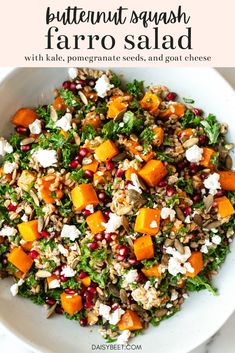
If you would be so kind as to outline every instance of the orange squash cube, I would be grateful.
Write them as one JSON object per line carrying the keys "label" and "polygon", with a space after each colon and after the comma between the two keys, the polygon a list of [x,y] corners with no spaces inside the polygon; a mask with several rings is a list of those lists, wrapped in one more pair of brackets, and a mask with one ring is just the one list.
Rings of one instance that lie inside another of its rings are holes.
{"label": "orange squash cube", "polygon": [[162,162],[163,161],[157,160],[151,159],[151,160],[147,162],[144,166],[138,173],[141,178],[150,186],[153,187],[155,186],[166,176],[168,172],[165,166]]}
{"label": "orange squash cube", "polygon": [[161,273],[159,271],[159,265],[157,264],[148,269],[144,268],[141,270],[146,277],[152,277],[159,278],[161,277]]}
{"label": "orange squash cube", "polygon": [[158,146],[158,147],[162,145],[164,138],[164,132],[163,128],[154,128],[153,131],[155,135],[153,140],[153,144],[156,146]]}
{"label": "orange squash cube", "polygon": [[18,269],[22,272],[25,273],[27,273],[33,264],[33,260],[25,253],[21,247],[17,247],[19,248],[14,248],[10,253],[8,257],[8,261],[11,263]]}
{"label": "orange squash cube", "polygon": [[158,110],[159,106],[161,102],[161,98],[157,96],[157,95],[150,92],[146,92],[144,96],[140,102],[140,106],[144,109],[148,111],[150,114],[155,115]]}
{"label": "orange squash cube", "polygon": [[212,163],[211,164],[211,160],[212,156],[216,153],[213,149],[205,147],[204,146],[203,151],[202,158],[200,162],[200,166],[201,165],[207,168],[212,168],[214,167]]}
{"label": "orange squash cube", "polygon": [[203,257],[201,252],[192,252],[190,258],[186,261],[189,262],[194,270],[192,273],[187,271],[186,274],[187,277],[192,277],[192,278],[196,276],[196,275],[202,271],[203,267]]}
{"label": "orange squash cube", "polygon": [[152,239],[150,235],[144,235],[146,236],[142,236],[134,240],[134,252],[137,259],[137,260],[141,260],[153,258],[154,256],[154,249]]}
{"label": "orange squash cube", "polygon": [[33,184],[33,183],[36,179],[36,177],[34,173],[30,171],[26,170],[23,170],[17,182],[17,185],[23,190],[27,192],[29,191]]}
{"label": "orange squash cube", "polygon": [[81,280],[82,284],[86,287],[89,287],[91,283],[91,278],[88,276],[82,279]]}
{"label": "orange squash cube", "polygon": [[34,122],[35,120],[39,118],[39,117],[36,112],[31,109],[27,108],[22,108],[18,110],[11,119],[12,124],[16,125],[17,126],[22,126],[28,128],[28,126]]}
{"label": "orange squash cube", "polygon": [[138,330],[143,328],[141,321],[137,313],[129,309],[122,315],[120,322],[119,320],[118,325],[119,330],[124,331],[122,330],[127,330],[131,331]]}
{"label": "orange squash cube", "polygon": [[129,167],[125,172],[125,176],[126,180],[131,180],[131,174],[137,174],[137,170],[134,168],[133,167]]}
{"label": "orange squash cube", "polygon": [[71,191],[71,196],[74,207],[76,211],[80,211],[84,209],[87,205],[91,205],[95,206],[99,204],[99,201],[95,190],[91,184],[81,184],[77,186]]}
{"label": "orange squash cube", "polygon": [[66,106],[64,99],[60,96],[59,96],[57,97],[56,97],[54,101],[53,106],[55,110],[58,110],[62,112],[65,112],[67,108],[67,104]]}
{"label": "orange squash cube", "polygon": [[51,276],[46,278],[49,290],[50,289],[56,288],[54,287],[52,282],[55,281],[59,281],[59,277],[55,275],[51,275]]}
{"label": "orange squash cube", "polygon": [[235,171],[219,171],[220,179],[219,181],[221,185],[222,189],[230,191],[235,191]]}
{"label": "orange squash cube", "polygon": [[182,139],[186,139],[190,138],[193,134],[193,132],[192,128],[188,128],[188,129],[181,130],[178,134],[179,138]]}
{"label": "orange squash cube", "polygon": [[223,197],[216,198],[215,201],[217,204],[218,209],[218,213],[222,219],[223,218],[230,216],[235,213],[234,207],[233,206],[229,199],[225,196],[221,196]]}
{"label": "orange squash cube", "polygon": [[177,115],[178,117],[182,117],[184,114],[186,109],[184,105],[180,103],[175,103],[173,104],[169,104],[166,110],[160,111],[158,116],[161,118],[168,118],[173,114]]}
{"label": "orange squash cube", "polygon": [[26,242],[33,241],[40,238],[40,235],[38,231],[38,220],[30,220],[32,221],[24,222],[23,222],[17,225],[19,231],[22,237]]}
{"label": "orange squash cube", "polygon": [[140,146],[140,145],[137,141],[131,140],[130,139],[127,143],[127,147],[129,152],[130,152],[135,156],[139,156],[142,160],[146,162],[153,158],[153,157],[155,153],[152,151],[151,151],[146,154],[141,153],[138,149]]}
{"label": "orange squash cube", "polygon": [[98,169],[99,163],[98,161],[94,159],[92,162],[92,163],[85,165],[83,165],[82,169],[85,170],[89,170],[93,172],[94,173],[96,173],[97,169]]}
{"label": "orange squash cube", "polygon": [[62,190],[54,190],[55,196],[53,194],[51,190],[50,189],[51,185],[55,182],[56,176],[55,174],[48,174],[42,178],[42,184],[39,189],[40,193],[41,196],[44,202],[48,204],[53,203],[57,200],[61,199],[63,197],[63,193]]}
{"label": "orange squash cube", "polygon": [[160,224],[160,210],[156,209],[145,208],[141,208],[139,211],[135,221],[134,231],[140,233],[152,235],[156,235],[158,233]]}
{"label": "orange squash cube", "polygon": [[113,118],[117,117],[120,113],[124,113],[127,109],[128,105],[128,103],[124,102],[122,97],[118,97],[109,101],[108,105],[108,109],[107,116],[109,118]]}
{"label": "orange squash cube", "polygon": [[105,230],[106,229],[103,223],[106,223],[106,219],[105,218],[100,210],[97,211],[86,218],[87,223],[89,227],[90,228],[92,233],[96,234]]}
{"label": "orange squash cube", "polygon": [[29,242],[25,242],[21,243],[20,241],[20,244],[25,251],[27,252],[31,250],[33,246],[33,241],[27,241]]}
{"label": "orange squash cube", "polygon": [[107,160],[111,159],[119,153],[119,151],[116,146],[114,142],[110,140],[108,140],[104,142],[99,146],[95,149],[95,154],[98,159],[99,160],[103,162],[107,161]]}
{"label": "orange squash cube", "polygon": [[61,301],[61,305],[65,312],[66,312],[70,315],[73,316],[73,315],[81,310],[83,306],[82,301],[82,297],[76,293],[74,294],[68,294],[64,292],[60,295]]}

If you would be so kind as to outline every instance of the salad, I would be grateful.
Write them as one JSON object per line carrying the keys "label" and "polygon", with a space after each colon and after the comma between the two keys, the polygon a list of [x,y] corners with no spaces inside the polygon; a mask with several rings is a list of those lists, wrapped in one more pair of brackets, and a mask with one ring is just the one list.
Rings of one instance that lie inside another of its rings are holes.
{"label": "salad", "polygon": [[18,110],[11,119],[16,131],[7,139],[0,137],[0,278],[12,276],[15,282],[10,288],[10,294],[30,298],[34,303],[44,305],[47,310],[47,319],[58,313],[83,326],[98,325],[101,335],[110,342],[126,343],[129,339],[141,333],[150,325],[156,326],[162,321],[178,312],[191,291],[206,289],[216,296],[217,290],[212,283],[212,279],[225,259],[235,230],[235,173],[232,169],[232,161],[229,152],[234,146],[226,141],[227,125],[219,123],[213,114],[205,116],[201,110],[193,106],[192,98],[179,99],[176,93],[161,85],[145,87],[144,82],[135,80],[126,84],[113,72],[74,68],[69,70],[70,79],[64,82],[55,92],[55,99],[51,104],[34,108],[25,107]]}

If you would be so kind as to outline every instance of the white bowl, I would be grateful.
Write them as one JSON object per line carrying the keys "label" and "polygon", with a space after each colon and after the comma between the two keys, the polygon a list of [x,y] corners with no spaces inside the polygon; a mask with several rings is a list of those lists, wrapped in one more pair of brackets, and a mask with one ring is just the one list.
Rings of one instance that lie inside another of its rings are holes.
{"label": "white bowl", "polygon": [[[219,288],[219,295],[215,297],[206,291],[191,294],[183,306],[181,311],[171,318],[163,322],[157,327],[152,327],[145,331],[143,335],[135,338],[131,343],[142,346],[141,350],[135,349],[136,352],[147,353],[155,351],[162,353],[187,353],[215,333],[223,324],[231,314],[235,307],[234,295],[235,291],[235,278],[234,274],[235,262],[235,241],[232,245],[232,249],[214,282],[215,286]],[[70,321],[58,315],[46,321],[44,308],[33,304],[28,300],[17,297],[12,297],[9,291],[11,280],[2,280],[0,284],[0,319],[7,328],[27,344],[39,351],[45,353],[87,353],[92,351],[92,345],[98,345],[106,343],[98,333],[97,327],[89,328],[80,328],[79,324],[74,321]],[[182,97],[193,98],[197,106],[201,108],[207,113],[214,113],[220,121],[226,122],[230,125],[229,141],[235,141],[235,97],[232,89],[215,70],[206,68],[128,68],[124,69],[113,69],[118,74],[123,74],[126,80],[145,80],[146,85],[153,83],[167,85],[171,90],[176,92]],[[7,136],[12,129],[9,122],[11,115],[19,108],[23,106],[34,106],[50,102],[53,96],[53,89],[61,84],[67,77],[67,69],[55,68],[25,68],[13,70],[0,84],[0,92],[1,102],[0,106],[1,126],[0,136]],[[114,352],[110,348],[105,352]]]}

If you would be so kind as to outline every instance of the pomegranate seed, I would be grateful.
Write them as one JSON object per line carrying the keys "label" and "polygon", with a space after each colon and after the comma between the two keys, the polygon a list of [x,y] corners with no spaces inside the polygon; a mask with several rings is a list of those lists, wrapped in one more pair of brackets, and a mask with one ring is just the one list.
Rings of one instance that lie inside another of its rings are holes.
{"label": "pomegranate seed", "polygon": [[96,83],[95,84],[95,80],[91,79],[89,79],[88,81],[87,79],[87,83],[90,87],[94,87]]}
{"label": "pomegranate seed", "polygon": [[107,161],[106,164],[106,169],[109,171],[113,170],[115,166],[115,164],[111,161]]}
{"label": "pomegranate seed", "polygon": [[145,278],[145,277],[141,271],[140,274],[139,272],[136,278],[136,281],[139,282],[143,282]]}
{"label": "pomegranate seed", "polygon": [[33,259],[37,258],[39,254],[36,250],[31,250],[28,255],[29,255],[30,258]]}
{"label": "pomegranate seed", "polygon": [[105,217],[107,218],[111,217],[110,216],[111,211],[105,211],[104,214]]}
{"label": "pomegranate seed", "polygon": [[89,179],[93,179],[94,172],[90,170],[85,170],[84,173],[84,177],[88,178]]}
{"label": "pomegranate seed", "polygon": [[224,191],[222,190],[218,190],[216,194],[216,197],[220,197],[224,195]]}
{"label": "pomegranate seed", "polygon": [[63,291],[67,294],[75,294],[76,292],[76,291],[72,289],[67,288]]}
{"label": "pomegranate seed", "polygon": [[195,202],[199,202],[201,198],[201,195],[199,194],[197,194],[193,196],[193,201]]}
{"label": "pomegranate seed", "polygon": [[197,172],[198,168],[197,164],[195,163],[190,163],[189,167],[189,171],[191,174],[195,174]]}
{"label": "pomegranate seed", "polygon": [[116,173],[116,177],[122,178],[124,174],[124,171],[120,169],[118,169]]}
{"label": "pomegranate seed", "polygon": [[189,216],[191,213],[191,208],[190,207],[186,207],[184,210],[184,212],[185,216]]}
{"label": "pomegranate seed", "polygon": [[175,100],[177,95],[176,94],[175,92],[169,92],[166,97],[166,99],[170,101],[174,101]]}
{"label": "pomegranate seed", "polygon": [[171,187],[167,187],[166,192],[167,196],[170,197],[174,195],[175,194],[175,190]]}
{"label": "pomegranate seed", "polygon": [[65,282],[69,279],[63,275],[60,276],[60,280],[61,282]]}
{"label": "pomegranate seed", "polygon": [[106,194],[104,192],[100,192],[98,195],[98,198],[102,201],[104,201],[106,197]]}
{"label": "pomegranate seed", "polygon": [[84,147],[80,149],[79,152],[78,152],[81,157],[84,157],[88,155],[89,154],[89,150],[86,148]]}
{"label": "pomegranate seed", "polygon": [[93,251],[97,249],[98,247],[98,243],[96,242],[91,242],[87,244],[87,247],[91,250]]}
{"label": "pomegranate seed", "polygon": [[115,310],[119,308],[119,304],[115,302],[115,304],[114,302],[111,306],[112,310]]}
{"label": "pomegranate seed", "polygon": [[47,238],[51,235],[50,234],[48,231],[44,230],[40,232],[41,237],[43,238]]}
{"label": "pomegranate seed", "polygon": [[165,187],[167,184],[167,182],[163,180],[159,182],[158,185],[160,187]]}
{"label": "pomegranate seed", "polygon": [[120,262],[125,260],[125,256],[118,254],[117,256],[117,260],[120,261]]}
{"label": "pomegranate seed", "polygon": [[120,246],[118,250],[119,254],[123,256],[126,256],[129,252],[129,248],[127,246],[123,245],[124,246]]}
{"label": "pomegranate seed", "polygon": [[14,204],[10,203],[7,208],[9,212],[10,211],[16,211],[17,207],[17,205],[12,205]]}
{"label": "pomegranate seed", "polygon": [[104,239],[104,235],[100,233],[99,233],[97,234],[96,234],[94,238],[95,238],[96,241],[102,241]]}
{"label": "pomegranate seed", "polygon": [[64,81],[62,85],[64,89],[66,89],[70,90],[71,82],[69,81],[65,81],[65,83]]}
{"label": "pomegranate seed", "polygon": [[72,168],[78,168],[76,167],[80,164],[79,163],[76,159],[74,160],[69,163],[69,167]]}
{"label": "pomegranate seed", "polygon": [[104,236],[105,239],[107,243],[111,243],[113,241],[112,237],[112,233],[106,233]]}
{"label": "pomegranate seed", "polygon": [[85,210],[82,211],[82,214],[86,217],[91,215],[91,212],[90,211],[85,209]]}
{"label": "pomegranate seed", "polygon": [[19,133],[24,133],[22,134],[28,133],[29,129],[28,131],[28,128],[22,126],[18,126],[17,128],[16,126],[16,131]]}
{"label": "pomegranate seed", "polygon": [[92,287],[88,287],[87,290],[87,291],[93,295],[97,294],[96,293],[96,288]]}
{"label": "pomegranate seed", "polygon": [[129,180],[125,182],[125,188],[128,188],[128,185],[133,185],[133,183]]}
{"label": "pomegranate seed", "polygon": [[208,139],[206,135],[203,135],[199,136],[199,144],[203,146],[204,146],[208,143]]}
{"label": "pomegranate seed", "polygon": [[98,284],[94,282],[92,282],[90,286],[96,288],[98,287]]}
{"label": "pomegranate seed", "polygon": [[79,279],[83,279],[87,277],[88,275],[86,272],[82,271],[80,271],[79,276],[78,274]]}
{"label": "pomegranate seed", "polygon": [[178,169],[181,170],[186,166],[186,162],[184,161],[182,161],[178,163],[177,166]]}
{"label": "pomegranate seed", "polygon": [[23,145],[22,147],[21,145],[21,150],[25,152],[29,151],[30,149],[30,145]]}
{"label": "pomegranate seed", "polygon": [[218,204],[217,201],[214,201],[212,205],[214,207],[212,208],[217,208]]}
{"label": "pomegranate seed", "polygon": [[202,114],[202,110],[197,108],[193,108],[192,111],[196,116],[201,116]]}
{"label": "pomegranate seed", "polygon": [[81,318],[79,321],[80,325],[84,327],[85,326],[87,326],[87,319],[85,318]]}
{"label": "pomegranate seed", "polygon": [[136,258],[132,257],[131,256],[128,260],[128,261],[132,266],[137,265],[138,262]]}
{"label": "pomegranate seed", "polygon": [[53,305],[57,302],[53,299],[49,298],[47,299],[46,300],[46,304],[51,305]]}
{"label": "pomegranate seed", "polygon": [[78,154],[75,158],[75,160],[79,162],[81,165],[83,158],[83,157],[79,155]]}
{"label": "pomegranate seed", "polygon": [[94,296],[95,295],[90,292],[86,290],[84,294],[86,299],[86,302],[91,302],[93,300]]}
{"label": "pomegranate seed", "polygon": [[208,174],[202,172],[200,175],[201,179],[204,180],[208,177]]}
{"label": "pomegranate seed", "polygon": [[64,311],[62,307],[56,307],[55,312],[58,314],[63,314]]}
{"label": "pomegranate seed", "polygon": [[94,305],[92,302],[88,301],[87,301],[84,306],[86,309],[91,309],[95,306]]}
{"label": "pomegranate seed", "polygon": [[69,90],[75,92],[76,90],[76,83],[72,82],[71,82]]}
{"label": "pomegranate seed", "polygon": [[53,272],[54,275],[59,276],[60,276],[61,270],[62,270],[61,266],[59,266],[55,268]]}

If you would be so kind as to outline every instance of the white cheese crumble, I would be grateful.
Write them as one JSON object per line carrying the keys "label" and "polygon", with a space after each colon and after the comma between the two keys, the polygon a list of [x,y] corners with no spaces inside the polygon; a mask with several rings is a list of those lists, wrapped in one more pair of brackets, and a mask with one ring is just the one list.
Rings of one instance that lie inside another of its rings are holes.
{"label": "white cheese crumble", "polygon": [[46,168],[57,164],[58,160],[57,152],[55,150],[43,149],[42,150],[41,148],[35,151],[34,150],[32,157],[35,158],[38,163],[44,168]]}
{"label": "white cheese crumble", "polygon": [[94,213],[94,205],[90,204],[86,206],[85,209],[91,212],[92,213]]}
{"label": "white cheese crumble", "polygon": [[186,150],[186,159],[190,162],[194,163],[198,163],[202,158],[203,153],[203,149],[197,146],[198,145],[193,145],[193,146]]}
{"label": "white cheese crumble", "polygon": [[112,325],[116,325],[120,320],[121,316],[126,312],[123,309],[119,308],[118,308],[111,313],[111,307],[107,305],[101,303],[99,307],[99,315],[101,316]]}
{"label": "white cheese crumble", "polygon": [[221,237],[218,235],[213,235],[212,239],[212,243],[218,245],[221,243]]}
{"label": "white cheese crumble", "polygon": [[174,290],[175,291],[172,291],[171,297],[171,301],[175,301],[178,297],[178,292]]}
{"label": "white cheese crumble", "polygon": [[5,156],[6,153],[12,153],[13,151],[13,147],[9,144],[7,140],[5,140],[2,136],[0,139],[0,156]]}
{"label": "white cheese crumble", "polygon": [[187,271],[192,273],[195,271],[194,270],[189,262],[187,262],[188,259],[191,255],[191,251],[189,247],[185,245],[184,250],[184,254],[182,254],[175,249],[171,247],[167,247],[166,249],[166,253],[172,255],[169,260],[168,265],[168,272],[174,276],[176,276],[178,273],[185,274]]}
{"label": "white cheese crumble", "polygon": [[60,283],[59,280],[56,279],[52,280],[49,284],[49,289],[53,289],[58,288],[60,287]]}
{"label": "white cheese crumble", "polygon": [[81,233],[79,230],[80,229],[77,229],[75,225],[67,225],[65,224],[62,229],[61,233],[61,237],[64,238],[68,238],[72,241],[73,241],[78,238]]}
{"label": "white cheese crumble", "polygon": [[127,285],[132,283],[136,281],[138,274],[137,270],[131,270],[123,276],[124,278],[124,283],[127,284]]}
{"label": "white cheese crumble", "polygon": [[59,127],[63,130],[67,132],[68,131],[72,128],[71,122],[72,118],[72,114],[70,113],[66,113],[64,116],[55,123],[55,126]]}
{"label": "white cheese crumble", "polygon": [[68,256],[68,251],[62,244],[58,244],[58,249],[61,254],[65,256]]}
{"label": "white cheese crumble", "polygon": [[96,84],[94,88],[97,93],[99,97],[104,98],[107,94],[107,93],[110,89],[114,87],[112,84],[111,85],[109,79],[104,73],[96,82]]}
{"label": "white cheese crumble", "polygon": [[40,134],[42,130],[41,125],[41,121],[38,119],[37,119],[31,124],[29,124],[29,129],[32,134]]}
{"label": "white cheese crumble", "polygon": [[14,227],[4,226],[0,231],[0,236],[8,236],[6,237],[14,236],[17,232],[17,231]]}
{"label": "white cheese crumble", "polygon": [[155,220],[151,222],[149,226],[149,227],[153,229],[158,227],[158,225],[156,221]]}
{"label": "white cheese crumble", "polygon": [[191,223],[190,215],[188,215],[187,217],[186,215],[184,222],[188,224]]}
{"label": "white cheese crumble", "polygon": [[212,244],[209,239],[205,239],[205,242],[203,246],[202,244],[200,251],[203,253],[207,254],[208,252],[208,246],[209,248]]}
{"label": "white cheese crumble", "polygon": [[24,280],[20,279],[17,283],[13,284],[10,288],[10,291],[13,296],[16,296],[18,294],[18,290],[20,286],[24,283]]}
{"label": "white cheese crumble", "polygon": [[123,221],[123,217],[121,216],[119,216],[113,213],[110,213],[109,215],[109,219],[107,223],[102,222],[102,224],[105,228],[106,229],[106,233],[112,233],[114,232],[122,225]]}
{"label": "white cheese crumble", "polygon": [[128,188],[129,190],[133,190],[136,191],[136,192],[141,194],[142,192],[141,188],[140,187],[140,183],[138,177],[136,173],[132,173],[130,177],[131,177],[131,182],[132,180],[133,186],[132,184],[128,184]]}
{"label": "white cheese crumble", "polygon": [[176,212],[172,209],[167,207],[163,207],[161,210],[161,214],[160,214],[162,219],[168,219],[166,218],[170,217],[170,221],[173,221],[175,218]]}
{"label": "white cheese crumble", "polygon": [[21,218],[21,219],[23,222],[27,222],[28,221],[28,217],[25,213]]}
{"label": "white cheese crumble", "polygon": [[205,179],[203,183],[204,183],[205,188],[209,189],[209,194],[214,195],[216,194],[218,189],[221,189],[221,186],[219,181],[220,177],[221,176],[217,173],[212,173],[214,174],[211,174]]}
{"label": "white cheese crumble", "polygon": [[76,68],[69,68],[68,71],[69,76],[71,79],[75,79],[78,75],[78,69]]}
{"label": "white cheese crumble", "polygon": [[18,168],[18,164],[16,162],[12,162],[12,163],[8,161],[7,161],[4,163],[3,170],[5,174],[9,174],[13,172],[14,170]]}
{"label": "white cheese crumble", "polygon": [[132,333],[128,330],[124,330],[124,332],[123,330],[120,336],[118,336],[116,343],[117,344],[121,344],[126,345],[128,342],[129,338],[131,334]]}
{"label": "white cheese crumble", "polygon": [[76,273],[77,272],[73,270],[70,266],[66,265],[67,266],[64,266],[61,272],[61,274],[65,276],[66,277],[74,277]]}

